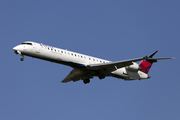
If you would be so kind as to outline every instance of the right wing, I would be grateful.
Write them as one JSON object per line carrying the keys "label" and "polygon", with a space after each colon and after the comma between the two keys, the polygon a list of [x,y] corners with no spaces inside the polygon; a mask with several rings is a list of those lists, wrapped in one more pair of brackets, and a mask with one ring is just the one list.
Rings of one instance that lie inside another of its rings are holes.
{"label": "right wing", "polygon": [[106,70],[107,72],[111,72],[117,69],[128,66],[133,64],[133,62],[141,61],[142,60],[147,59],[147,57],[142,57],[140,58],[131,59],[127,60],[114,62],[107,63],[101,64],[92,64],[87,66],[87,69],[92,70]]}
{"label": "right wing", "polygon": [[175,59],[173,58],[154,58],[146,57],[142,57],[140,58],[131,59],[127,60],[114,62],[107,63],[101,64],[92,64],[87,66],[87,69],[92,70],[106,69],[110,69],[111,71],[109,72],[111,72],[117,69],[128,66],[133,64],[133,62],[135,62],[143,60],[158,60],[171,59]]}

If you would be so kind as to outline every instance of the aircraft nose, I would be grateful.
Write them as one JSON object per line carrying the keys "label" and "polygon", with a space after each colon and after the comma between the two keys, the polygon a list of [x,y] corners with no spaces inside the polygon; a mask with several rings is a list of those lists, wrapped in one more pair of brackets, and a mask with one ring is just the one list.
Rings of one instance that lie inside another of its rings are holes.
{"label": "aircraft nose", "polygon": [[17,51],[17,47],[18,48],[16,45],[13,49],[15,51]]}
{"label": "aircraft nose", "polygon": [[16,45],[13,49],[16,54],[21,54],[22,50],[22,48],[19,44],[17,47]]}
{"label": "aircraft nose", "polygon": [[21,51],[22,50],[22,46],[18,45],[14,47],[13,50],[16,51]]}

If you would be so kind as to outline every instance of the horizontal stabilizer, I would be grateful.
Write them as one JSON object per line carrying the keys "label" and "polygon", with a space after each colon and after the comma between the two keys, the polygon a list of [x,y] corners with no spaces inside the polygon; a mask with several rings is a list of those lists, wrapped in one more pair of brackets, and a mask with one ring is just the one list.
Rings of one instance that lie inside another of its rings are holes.
{"label": "horizontal stabilizer", "polygon": [[176,59],[172,57],[168,58],[147,58],[147,60],[159,60],[172,59]]}

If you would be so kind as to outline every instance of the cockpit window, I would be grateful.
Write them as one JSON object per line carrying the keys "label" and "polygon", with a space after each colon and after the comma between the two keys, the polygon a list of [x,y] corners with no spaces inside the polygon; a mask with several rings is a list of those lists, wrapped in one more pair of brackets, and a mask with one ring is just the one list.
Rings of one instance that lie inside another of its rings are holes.
{"label": "cockpit window", "polygon": [[32,45],[32,43],[22,43],[20,44]]}
{"label": "cockpit window", "polygon": [[27,43],[27,45],[32,45],[32,43]]}

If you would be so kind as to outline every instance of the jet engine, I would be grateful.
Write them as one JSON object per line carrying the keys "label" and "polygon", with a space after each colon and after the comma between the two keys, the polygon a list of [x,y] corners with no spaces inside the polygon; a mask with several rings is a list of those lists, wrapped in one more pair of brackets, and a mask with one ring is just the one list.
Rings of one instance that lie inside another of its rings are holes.
{"label": "jet engine", "polygon": [[125,67],[126,69],[130,71],[137,72],[139,70],[141,70],[141,68],[138,64],[133,62],[133,64],[129,66]]}

